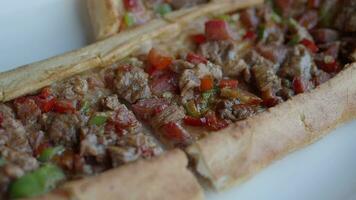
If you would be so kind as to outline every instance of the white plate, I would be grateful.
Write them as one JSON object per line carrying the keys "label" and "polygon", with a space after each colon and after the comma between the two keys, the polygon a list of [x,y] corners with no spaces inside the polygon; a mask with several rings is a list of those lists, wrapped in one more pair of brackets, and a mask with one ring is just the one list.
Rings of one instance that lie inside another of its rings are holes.
{"label": "white plate", "polygon": [[[207,200],[265,200],[269,199],[278,200],[301,200],[339,200],[343,199],[347,200],[356,199],[356,122],[352,122],[338,129],[331,134],[315,144],[290,155],[284,159],[275,163],[242,185],[220,193],[207,192]],[[21,65],[36,61],[83,46],[89,41],[90,34],[84,0],[38,0],[34,1],[14,0],[1,0],[0,5],[0,71],[4,71]]]}

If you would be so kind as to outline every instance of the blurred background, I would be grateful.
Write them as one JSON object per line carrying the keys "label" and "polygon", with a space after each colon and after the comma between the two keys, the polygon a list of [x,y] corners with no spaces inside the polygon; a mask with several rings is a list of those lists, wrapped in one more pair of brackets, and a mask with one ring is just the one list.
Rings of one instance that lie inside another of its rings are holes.
{"label": "blurred background", "polygon": [[0,71],[4,71],[18,66],[37,61],[56,55],[78,48],[88,43],[91,39],[91,31],[87,14],[85,0],[0,0]]}

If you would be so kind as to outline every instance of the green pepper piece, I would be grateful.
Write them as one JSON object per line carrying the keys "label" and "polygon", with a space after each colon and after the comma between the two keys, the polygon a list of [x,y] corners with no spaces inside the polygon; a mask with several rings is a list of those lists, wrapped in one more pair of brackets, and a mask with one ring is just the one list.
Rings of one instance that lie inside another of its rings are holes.
{"label": "green pepper piece", "polygon": [[63,146],[58,146],[56,147],[51,147],[44,150],[39,157],[38,160],[44,162],[50,161],[54,156],[61,153],[65,150]]}
{"label": "green pepper piece", "polygon": [[80,110],[82,113],[87,114],[88,113],[90,109],[90,105],[89,101],[84,101],[84,102]]}
{"label": "green pepper piece", "polygon": [[130,27],[134,25],[135,23],[135,19],[133,15],[131,15],[133,14],[129,12],[125,14],[124,17],[124,21],[127,27]]}
{"label": "green pepper piece", "polygon": [[259,40],[264,40],[266,36],[265,26],[264,25],[260,25],[259,27],[258,25],[257,34]]}
{"label": "green pepper piece", "polygon": [[292,46],[297,45],[300,41],[301,40],[299,36],[300,35],[294,35],[288,43],[288,45]]}
{"label": "green pepper piece", "polygon": [[11,199],[24,198],[31,197],[43,194],[48,192],[54,188],[59,182],[65,179],[65,176],[61,169],[56,166],[48,163],[44,165],[36,170],[32,172],[28,173],[14,181],[14,182],[10,184],[9,190],[9,194]]}
{"label": "green pepper piece", "polygon": [[208,91],[204,92],[201,94],[203,99],[204,100],[208,101],[214,96],[218,93],[219,89],[218,87],[214,87],[214,88]]}
{"label": "green pepper piece", "polygon": [[282,23],[282,19],[276,12],[272,11],[271,16],[271,18],[274,22],[280,24],[278,23]]}
{"label": "green pepper piece", "polygon": [[101,126],[105,124],[108,118],[107,116],[97,115],[93,117],[92,117],[89,122],[90,126],[91,125]]}
{"label": "green pepper piece", "polygon": [[232,23],[234,21],[232,20],[230,15],[225,15],[227,14],[223,15],[217,16],[217,19],[220,19],[225,21],[229,23]]}
{"label": "green pepper piece", "polygon": [[172,8],[169,4],[165,3],[158,5],[155,10],[156,12],[157,13],[161,15],[162,16],[163,16],[171,12],[172,12]]}
{"label": "green pepper piece", "polygon": [[0,167],[4,165],[5,165],[6,161],[4,158],[0,157]]}
{"label": "green pepper piece", "polygon": [[292,18],[288,18],[286,21],[288,26],[289,26],[295,29],[299,26],[299,24],[296,20]]}
{"label": "green pepper piece", "polygon": [[194,101],[195,100],[191,100],[187,102],[185,106],[186,111],[189,116],[196,117],[196,118],[200,117],[201,114],[200,113]]}

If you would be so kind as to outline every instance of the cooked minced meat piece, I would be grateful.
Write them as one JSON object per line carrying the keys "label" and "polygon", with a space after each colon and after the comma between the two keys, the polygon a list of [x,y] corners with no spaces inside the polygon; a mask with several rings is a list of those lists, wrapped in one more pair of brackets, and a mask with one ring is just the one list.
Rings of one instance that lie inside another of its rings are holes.
{"label": "cooked minced meat piece", "polygon": [[149,87],[148,84],[148,74],[145,73],[143,69],[137,67],[129,66],[120,66],[116,71],[114,82],[116,91],[119,96],[123,98],[127,101],[131,103],[133,103],[140,99],[148,98],[151,96],[151,92]]}
{"label": "cooked minced meat piece", "polygon": [[234,122],[245,119],[249,117],[254,115],[256,112],[256,108],[255,108],[252,106],[241,106],[240,101],[236,100],[221,100],[217,105],[217,111],[219,115],[222,119],[225,119],[230,120]]}
{"label": "cooked minced meat piece", "polygon": [[60,87],[59,90],[60,91],[57,95],[69,100],[80,99],[87,93],[89,88],[87,80],[82,77],[74,77],[59,86]]}
{"label": "cooked minced meat piece", "polygon": [[80,154],[83,156],[91,156],[95,157],[98,162],[100,162],[102,161],[104,156],[105,156],[105,146],[98,141],[98,136],[93,133],[89,133],[85,135],[84,135],[80,143]]}
{"label": "cooked minced meat piece", "polygon": [[186,69],[191,69],[195,67],[195,65],[187,61],[180,59],[176,59],[178,60],[174,60],[170,66],[170,69],[173,71],[177,73],[181,73]]}
{"label": "cooked minced meat piece", "polygon": [[103,106],[107,109],[112,110],[117,110],[120,106],[121,104],[120,103],[117,95],[110,95],[112,96],[108,96],[104,98],[103,98],[101,102]]}
{"label": "cooked minced meat piece", "polygon": [[0,194],[4,194],[7,190],[10,182],[13,180],[22,176],[27,172],[31,171],[35,169],[39,166],[39,164],[35,158],[30,154],[25,153],[17,151],[14,149],[2,146],[1,148],[0,146],[0,158],[3,159],[4,163],[0,166]]}
{"label": "cooked minced meat piece", "polygon": [[198,52],[205,57],[215,63],[222,66],[231,60],[235,59],[236,53],[236,45],[231,41],[209,41],[199,46]]}
{"label": "cooked minced meat piece", "polygon": [[291,80],[296,77],[301,77],[306,80],[310,80],[311,78],[311,71],[312,67],[314,64],[313,59],[309,51],[302,45],[298,45],[289,51],[286,60],[283,65],[279,72],[281,76],[287,78]]}
{"label": "cooked minced meat piece", "polygon": [[40,109],[37,105],[34,99],[28,98],[22,98],[24,99],[20,99],[14,102],[14,105],[16,113],[19,118],[24,125],[28,125],[30,126],[36,123],[38,119],[41,114],[41,110]]}
{"label": "cooked minced meat piece", "polygon": [[281,89],[281,81],[274,71],[273,68],[266,66],[268,65],[257,64],[252,67],[252,73],[256,82],[256,84],[258,88],[262,93],[263,94],[268,93],[272,93],[271,95],[267,95],[268,97],[272,97],[277,92]]}
{"label": "cooked minced meat piece", "polygon": [[270,61],[266,59],[254,51],[251,52],[245,56],[247,60],[251,67],[251,73],[255,81],[255,83],[257,87],[261,93],[263,99],[274,98],[275,94],[281,89],[281,81],[279,77],[277,76],[275,68],[276,68],[274,64]]}
{"label": "cooked minced meat piece", "polygon": [[341,8],[337,15],[335,22],[335,25],[339,30],[347,32],[356,32],[356,1],[354,0],[344,0],[340,2]]}
{"label": "cooked minced meat piece", "polygon": [[235,44],[233,42],[229,41],[210,41],[208,42],[203,44],[199,46],[199,53],[213,62],[221,66],[223,71],[226,76],[233,76],[235,77],[240,75],[240,73],[248,67],[244,61],[244,60],[238,58],[237,48]]}
{"label": "cooked minced meat piece", "polygon": [[175,122],[179,121],[183,119],[185,115],[184,109],[183,108],[176,105],[171,105],[166,108],[161,112],[155,116],[152,120],[153,127],[158,128],[159,128],[164,125],[169,123],[170,122]]}
{"label": "cooked minced meat piece", "polygon": [[76,144],[77,144],[78,140],[77,133],[78,129],[80,126],[80,121],[77,115],[73,114],[56,114],[53,118],[49,126],[48,131],[49,136],[52,141],[56,144],[61,144],[67,146],[72,146]]}
{"label": "cooked minced meat piece", "polygon": [[30,145],[27,139],[28,135],[24,127],[20,121],[16,119],[14,114],[10,107],[7,106],[3,104],[0,104],[0,113],[1,117],[0,128],[0,146],[5,146],[13,148],[20,152],[32,153],[32,150]]}
{"label": "cooked minced meat piece", "polygon": [[[3,159],[5,159],[6,164],[11,167],[9,167],[10,169],[7,170],[7,175],[13,178],[17,178],[23,175],[24,173],[25,172],[30,171],[36,169],[39,165],[39,164],[35,158],[30,154],[17,151],[16,148],[0,147],[0,154]],[[12,166],[14,168],[12,169],[11,169]]]}
{"label": "cooked minced meat piece", "polygon": [[286,57],[287,53],[287,49],[285,46],[281,45],[259,45],[256,47],[256,51],[265,58],[271,61],[275,64],[279,66],[283,63]]}

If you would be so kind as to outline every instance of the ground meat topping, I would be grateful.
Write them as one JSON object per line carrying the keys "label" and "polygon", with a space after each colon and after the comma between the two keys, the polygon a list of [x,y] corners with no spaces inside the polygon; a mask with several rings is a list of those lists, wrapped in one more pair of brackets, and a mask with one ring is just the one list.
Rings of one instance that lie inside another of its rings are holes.
{"label": "ground meat topping", "polygon": [[256,108],[252,106],[247,106],[241,105],[241,103],[237,100],[221,100],[217,105],[217,113],[219,114],[220,118],[230,120],[234,122],[245,119],[256,114]]}
{"label": "ground meat topping", "polygon": [[145,73],[141,68],[129,66],[121,66],[117,69],[116,73],[115,82],[114,81],[116,91],[120,97],[124,98],[127,101],[131,103],[135,102],[140,99],[148,98],[151,96],[151,92],[149,87],[148,84],[148,74]]}
{"label": "ground meat topping", "polygon": [[168,107],[161,112],[156,115],[152,120],[153,127],[159,128],[164,125],[169,123],[170,122],[175,122],[179,121],[184,118],[185,114],[184,110],[183,108],[176,105],[172,105]]}
{"label": "ground meat topping", "polygon": [[80,121],[77,115],[73,114],[55,114],[49,126],[48,131],[50,139],[56,144],[61,144],[67,146],[72,146],[77,143],[78,140],[77,135],[77,131],[80,126]]}
{"label": "ground meat topping", "polygon": [[236,76],[240,75],[241,72],[247,68],[246,64],[245,64],[244,60],[238,58],[238,50],[236,46],[233,42],[229,41],[210,41],[199,46],[199,48],[198,52],[205,57],[210,60],[214,63],[219,65],[221,66],[225,76]]}
{"label": "ground meat topping", "polygon": [[2,122],[0,128],[0,146],[5,145],[12,148],[17,149],[17,151],[21,152],[32,153],[32,150],[30,145],[27,139],[27,135],[28,135],[24,127],[19,120],[16,120],[13,111],[7,106],[3,104],[0,104],[0,112],[2,116]]}
{"label": "ground meat topping", "polygon": [[103,106],[107,109],[111,110],[115,110],[119,109],[120,105],[121,105],[120,103],[117,95],[113,95],[103,98],[101,102]]}
{"label": "ground meat topping", "polygon": [[353,0],[344,0],[339,4],[341,4],[341,8],[339,12],[338,10],[338,14],[335,21],[335,25],[339,30],[347,32],[356,32],[356,2]]}
{"label": "ground meat topping", "polygon": [[288,52],[287,58],[280,71],[280,75],[287,78],[292,79],[295,77],[302,77],[306,80],[310,80],[311,76],[311,73],[312,65],[314,65],[312,56],[311,55],[307,49],[302,45],[298,45]]}

